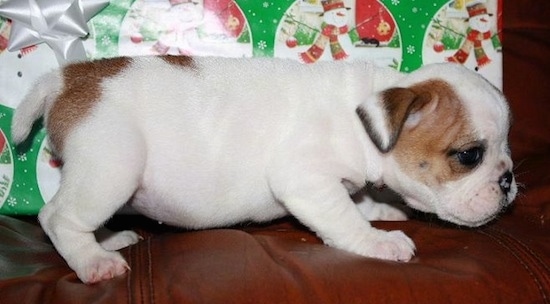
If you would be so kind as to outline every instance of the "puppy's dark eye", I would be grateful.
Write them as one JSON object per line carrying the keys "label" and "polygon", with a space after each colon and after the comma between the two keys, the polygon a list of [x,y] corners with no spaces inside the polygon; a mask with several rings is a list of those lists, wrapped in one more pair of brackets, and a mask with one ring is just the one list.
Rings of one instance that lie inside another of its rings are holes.
{"label": "puppy's dark eye", "polygon": [[475,147],[462,151],[460,151],[456,152],[456,156],[459,162],[463,165],[467,167],[474,167],[478,165],[482,160],[483,159],[484,149],[481,147]]}

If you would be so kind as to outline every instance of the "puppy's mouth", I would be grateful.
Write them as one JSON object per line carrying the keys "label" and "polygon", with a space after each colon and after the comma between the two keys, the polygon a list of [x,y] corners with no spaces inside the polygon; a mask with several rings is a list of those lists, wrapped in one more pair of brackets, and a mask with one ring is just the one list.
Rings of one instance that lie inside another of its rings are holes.
{"label": "puppy's mouth", "polygon": [[507,196],[503,195],[502,199],[499,201],[497,210],[486,215],[487,216],[482,216],[478,218],[464,218],[453,214],[447,213],[443,215],[439,215],[440,218],[447,221],[460,226],[470,227],[473,228],[483,226],[490,223],[508,210],[508,208],[511,204],[511,202]]}
{"label": "puppy's mouth", "polygon": [[442,217],[442,220],[443,219],[457,225],[462,226],[473,228],[480,227],[485,225],[491,222],[497,218],[500,213],[501,212],[499,212],[483,219],[475,220],[467,220],[461,219],[455,216],[449,215],[451,216]]}
{"label": "puppy's mouth", "polygon": [[[483,218],[467,219],[456,215],[448,211],[436,210],[429,208],[422,204],[410,199],[405,199],[407,205],[417,210],[422,212],[434,214],[441,219],[450,223],[460,226],[470,227],[472,228],[482,226],[492,221],[496,218],[501,211],[499,211],[488,216]],[[503,204],[507,204],[507,199],[503,199],[501,205],[502,206],[506,206]]]}

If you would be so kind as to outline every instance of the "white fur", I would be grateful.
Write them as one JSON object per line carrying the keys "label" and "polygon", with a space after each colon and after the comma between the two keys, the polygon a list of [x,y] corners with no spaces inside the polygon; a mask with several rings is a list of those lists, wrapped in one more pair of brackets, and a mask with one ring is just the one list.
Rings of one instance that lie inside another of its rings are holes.
{"label": "white fur", "polygon": [[[387,135],[385,113],[373,99],[377,92],[394,85],[408,85],[433,75],[454,81],[470,72],[443,65],[407,76],[365,63],[340,63],[324,62],[313,65],[303,65],[291,61],[268,59],[244,60],[209,58],[194,58],[194,69],[173,66],[158,58],[136,58],[124,72],[103,82],[101,100],[92,111],[66,138],[61,155],[65,163],[60,191],[40,212],[40,221],[57,249],[84,282],[96,282],[125,272],[128,267],[121,254],[111,251],[138,241],[135,235],[123,233],[100,246],[92,233],[131,198],[134,209],[152,218],[170,224],[193,228],[204,228],[229,225],[244,221],[268,221],[290,213],[318,234],[326,244],[365,256],[398,261],[409,261],[416,250],[413,241],[400,231],[387,232],[373,228],[367,220],[384,219],[406,219],[405,213],[368,200],[356,207],[349,194],[361,188],[368,182],[385,183],[397,190],[414,207],[437,213],[438,194],[449,200],[450,207],[443,207],[443,215],[458,210],[457,218],[472,216],[460,206],[461,194],[452,189],[445,191],[427,189],[406,176],[390,153],[384,155],[372,143],[355,111],[361,103],[370,109],[382,137]],[[48,88],[49,92],[29,95],[17,112],[13,126],[14,138],[19,142],[24,139],[34,119],[50,107],[40,105],[45,96],[55,95],[63,86],[58,73],[42,79],[37,86]],[[485,122],[477,123],[478,112],[470,111],[477,131],[484,132],[494,122],[496,130],[509,124],[498,111],[507,112],[501,105],[503,99],[494,95],[499,111],[487,104]],[[480,184],[489,174],[474,173],[457,184]],[[491,148],[491,158],[500,158],[502,151]],[[502,132],[487,130],[494,136],[505,142]],[[470,90],[456,86],[460,93]],[[447,76],[449,70],[457,75]]]}

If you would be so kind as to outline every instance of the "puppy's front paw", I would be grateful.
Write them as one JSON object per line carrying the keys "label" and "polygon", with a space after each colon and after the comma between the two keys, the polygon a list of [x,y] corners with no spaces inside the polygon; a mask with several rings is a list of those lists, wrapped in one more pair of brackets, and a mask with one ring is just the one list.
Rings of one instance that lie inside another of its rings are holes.
{"label": "puppy's front paw", "polygon": [[125,274],[130,268],[124,258],[117,252],[111,252],[106,251],[95,254],[84,261],[81,260],[77,266],[73,267],[78,277],[86,284],[91,284],[106,280]]}
{"label": "puppy's front paw", "polygon": [[379,230],[367,240],[367,242],[361,250],[360,248],[360,254],[370,257],[395,261],[409,261],[414,255],[415,249],[416,249],[413,241],[401,231],[383,231]]}

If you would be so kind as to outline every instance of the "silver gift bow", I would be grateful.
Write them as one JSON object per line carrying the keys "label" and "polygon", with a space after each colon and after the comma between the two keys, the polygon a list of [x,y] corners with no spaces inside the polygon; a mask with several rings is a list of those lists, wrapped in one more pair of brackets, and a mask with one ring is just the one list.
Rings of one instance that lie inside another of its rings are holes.
{"label": "silver gift bow", "polygon": [[12,20],[12,25],[8,47],[9,52],[44,42],[53,50],[60,64],[77,61],[86,60],[87,58],[82,40],[89,32],[87,21],[109,4],[109,0],[11,0],[0,5],[0,15]]}

